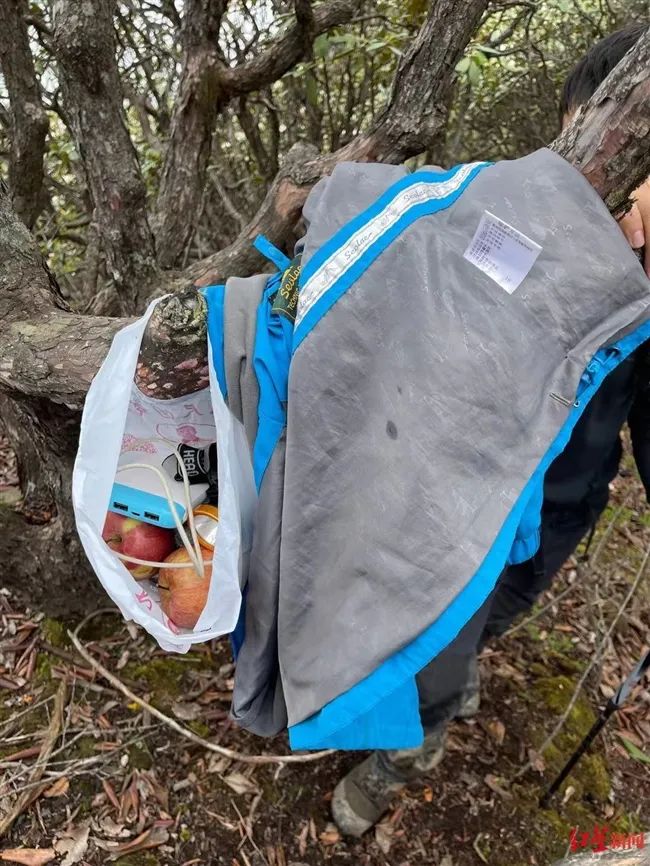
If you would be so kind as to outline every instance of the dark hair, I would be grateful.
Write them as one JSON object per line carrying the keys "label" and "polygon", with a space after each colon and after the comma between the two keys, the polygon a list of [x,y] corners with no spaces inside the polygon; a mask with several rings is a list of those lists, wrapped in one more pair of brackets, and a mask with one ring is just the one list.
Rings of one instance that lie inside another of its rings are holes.
{"label": "dark hair", "polygon": [[572,70],[565,82],[560,103],[560,117],[586,103],[609,74],[625,55],[636,43],[647,28],[648,23],[629,25],[605,37],[594,45]]}

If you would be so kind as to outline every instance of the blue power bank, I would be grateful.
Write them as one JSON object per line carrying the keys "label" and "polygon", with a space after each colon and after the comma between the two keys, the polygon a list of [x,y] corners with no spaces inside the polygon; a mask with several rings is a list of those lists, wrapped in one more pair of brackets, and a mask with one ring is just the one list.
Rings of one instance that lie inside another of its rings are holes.
{"label": "blue power bank", "polygon": [[[171,529],[177,527],[167,498],[123,484],[117,482],[113,485],[109,510],[116,513],[126,515],[151,524]],[[182,524],[186,518],[186,509],[182,504],[175,502],[176,512]]]}

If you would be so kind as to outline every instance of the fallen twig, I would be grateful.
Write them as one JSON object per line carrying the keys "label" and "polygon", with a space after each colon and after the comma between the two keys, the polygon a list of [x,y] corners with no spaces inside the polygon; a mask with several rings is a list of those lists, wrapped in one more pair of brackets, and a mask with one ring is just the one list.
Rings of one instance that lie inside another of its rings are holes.
{"label": "fallen twig", "polygon": [[[42,777],[55,744],[59,736],[63,722],[63,714],[67,693],[66,681],[62,680],[56,695],[54,707],[49,726],[42,744],[39,756],[30,774],[30,784],[35,785]],[[10,812],[0,822],[0,837],[4,835],[11,827],[16,819],[39,795],[42,788],[48,786],[49,782],[44,786],[37,786],[35,790],[25,791],[19,796]]]}
{"label": "fallen twig", "polygon": [[75,633],[68,631],[69,636],[77,650],[82,656],[103,678],[127,697],[141,706],[158,719],[182,736],[207,750],[214,752],[232,760],[254,765],[304,763],[319,760],[333,753],[335,750],[324,750],[305,755],[247,755],[216,744],[209,741],[183,726],[162,712],[129,689],[120,679],[109,671],[86,650]]}

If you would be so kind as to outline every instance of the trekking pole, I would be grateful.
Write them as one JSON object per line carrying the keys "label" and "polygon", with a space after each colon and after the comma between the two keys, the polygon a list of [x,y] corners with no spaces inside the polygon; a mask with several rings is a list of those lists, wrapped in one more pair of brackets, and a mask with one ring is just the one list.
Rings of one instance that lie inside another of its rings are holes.
{"label": "trekking pole", "polygon": [[640,682],[650,668],[650,649],[619,687],[615,694],[610,698],[599,717],[583,740],[571,756],[562,770],[540,799],[539,804],[541,808],[545,808],[579,760],[603,728],[608,720],[623,704],[636,684]]}

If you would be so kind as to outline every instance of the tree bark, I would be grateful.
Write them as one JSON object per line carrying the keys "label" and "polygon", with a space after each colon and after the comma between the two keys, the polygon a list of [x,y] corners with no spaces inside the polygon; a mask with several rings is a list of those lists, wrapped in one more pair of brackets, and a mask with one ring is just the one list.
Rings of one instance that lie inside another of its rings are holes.
{"label": "tree bark", "polygon": [[650,174],[650,112],[639,107],[650,105],[650,27],[634,47],[616,67],[551,147],[577,168],[600,194],[613,214],[618,216],[630,207],[630,195]]}
{"label": "tree bark", "polygon": [[211,137],[219,110],[220,71],[224,66],[218,43],[219,31],[227,0],[187,0],[182,28],[183,64],[178,97],[175,105],[157,204],[156,241],[159,261],[163,267],[173,267],[181,257],[193,233],[210,152]]}
{"label": "tree bark", "polygon": [[4,585],[22,590],[22,600],[31,605],[42,606],[53,613],[86,611],[101,595],[88,579],[88,567],[75,531],[70,499],[70,481],[77,440],[83,388],[87,388],[108,346],[109,336],[122,323],[70,315],[30,233],[12,211],[6,189],[0,188],[0,318],[4,323],[0,344],[0,417],[17,456],[19,477],[23,498],[20,514],[0,507],[0,558]]}
{"label": "tree bark", "polygon": [[78,149],[83,161],[95,211],[95,220],[106,256],[108,272],[115,289],[113,305],[107,304],[106,312],[133,313],[148,293],[157,273],[153,237],[147,218],[146,192],[134,147],[126,127],[123,111],[121,87],[115,56],[115,38],[112,18],[115,0],[55,0],[53,45],[59,68],[66,107]]}
{"label": "tree bark", "polygon": [[333,0],[316,8],[311,15],[307,15],[303,5],[297,8],[297,24],[276,40],[254,60],[231,69],[226,66],[218,48],[218,33],[226,4],[225,0],[188,0],[182,30],[184,57],[179,96],[174,113],[157,206],[156,241],[159,262],[163,267],[172,268],[179,262],[193,233],[202,191],[205,185],[211,138],[218,116],[232,99],[263,87],[275,81],[309,53],[312,39],[334,26],[345,23],[354,15],[360,0]]}
{"label": "tree bark", "polygon": [[15,211],[28,228],[32,228],[42,209],[43,161],[48,123],[47,116],[42,104],[40,88],[36,75],[30,48],[26,20],[28,9],[26,0],[0,0],[0,62],[10,100],[12,119],[11,153],[9,175],[13,204]]}

